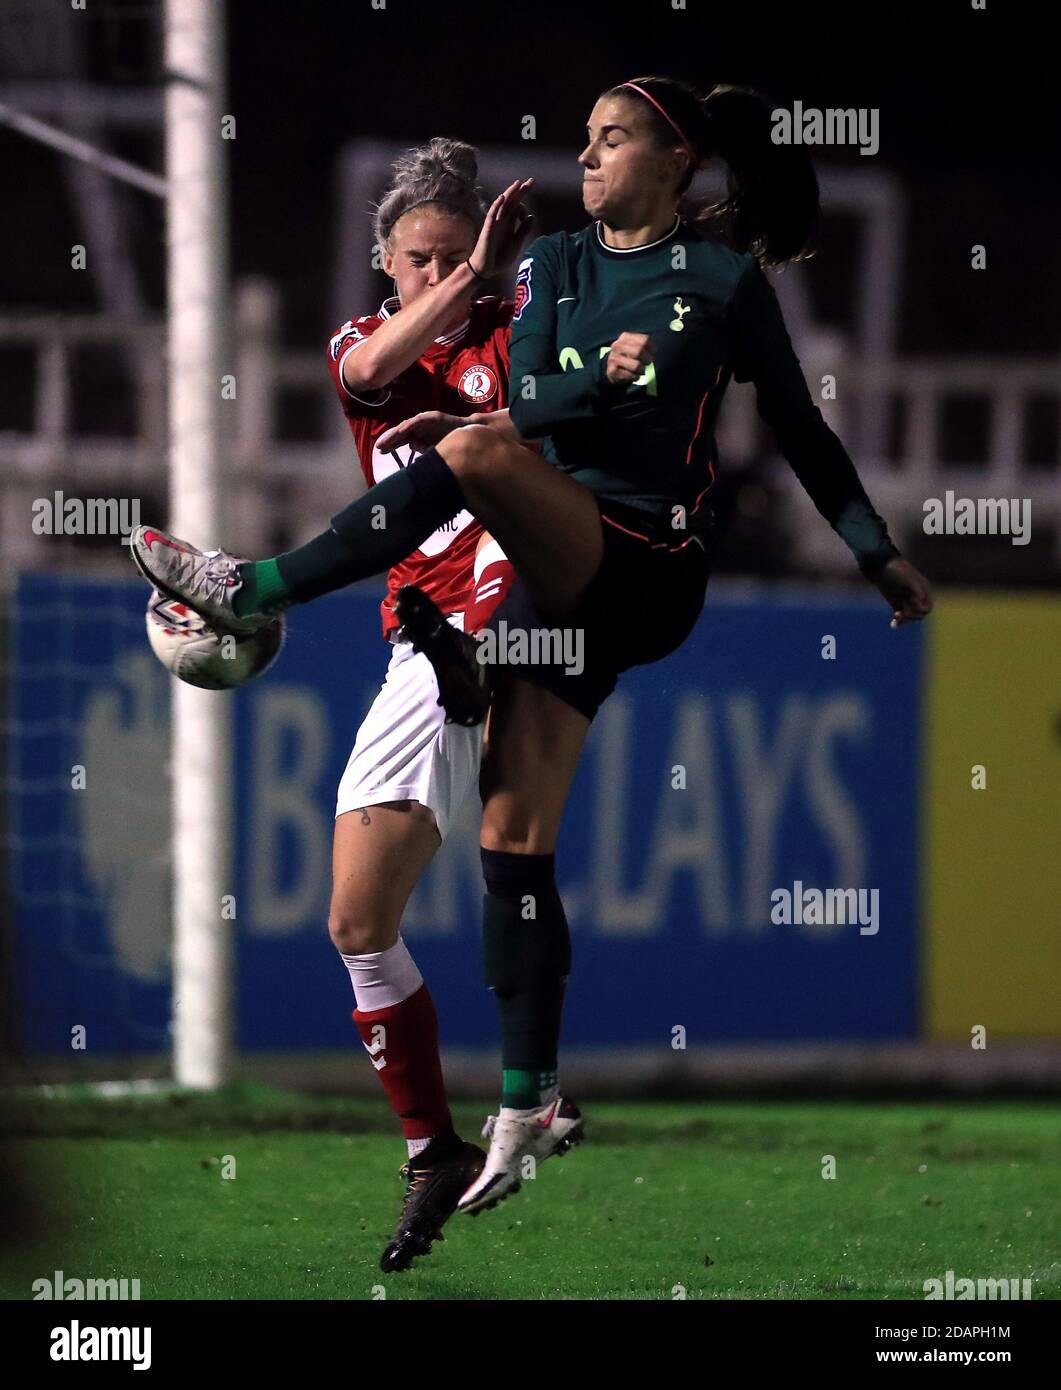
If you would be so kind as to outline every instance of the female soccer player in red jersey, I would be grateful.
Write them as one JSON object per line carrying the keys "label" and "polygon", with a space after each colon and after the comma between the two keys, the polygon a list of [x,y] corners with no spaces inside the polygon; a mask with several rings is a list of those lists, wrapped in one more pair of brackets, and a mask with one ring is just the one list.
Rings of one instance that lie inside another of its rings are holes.
{"label": "female soccer player in red jersey", "polygon": [[[555,1068],[570,941],[552,867],[561,815],[591,719],[624,670],[661,659],[683,642],[702,608],[710,564],[712,519],[705,500],[715,473],[714,421],[729,378],[755,382],[759,409],[807,491],[890,605],[893,627],[925,617],[932,607],[928,582],[894,547],[841,444],[812,402],[763,267],[784,265],[805,254],[818,211],[817,184],[805,149],[773,143],[770,105],[750,91],[718,87],[704,98],[679,80],[649,76],[622,83],[598,97],[579,159],[590,227],[538,238],[520,264],[510,347],[510,418],[522,438],[542,440],[542,457],[497,430],[472,426],[441,435],[439,421],[411,422],[395,435],[433,444],[413,464],[336,515],[329,530],[285,556],[253,565],[134,535],[133,554],[148,577],[214,622],[247,630],[276,610],[377,572],[465,507],[495,535],[520,577],[492,620],[527,629],[567,626],[585,638],[580,674],[552,664],[497,671],[483,773],[484,957],[501,1016],[503,1091],[486,1167],[460,1200],[462,1210],[481,1211],[519,1188],[523,1160],[560,1152],[581,1133],[582,1117],[558,1091]],[[699,211],[681,206],[696,167],[713,158],[724,163],[731,187],[724,201]],[[430,651],[448,683],[454,669],[476,675],[466,639],[455,633]],[[484,274],[497,231],[485,223],[470,269]],[[371,516],[386,506],[389,534],[372,531]],[[498,219],[507,217],[519,194],[508,189]]]}
{"label": "female soccer player in red jersey", "polygon": [[[393,644],[385,682],[361,725],[337,792],[329,933],[350,974],[357,1006],[353,1017],[408,1142],[407,1191],[397,1229],[380,1262],[384,1270],[402,1269],[429,1246],[484,1162],[481,1149],[462,1142],[453,1130],[438,1051],[438,1027],[432,1000],[399,930],[412,891],[478,780],[483,729],[446,723],[432,666],[399,633],[393,597],[404,584],[415,584],[457,629],[467,618],[478,627],[507,590],[512,568],[466,509],[437,529],[391,569],[382,606],[383,635]],[[454,424],[504,410],[512,300],[478,296],[479,283],[462,265],[474,249],[486,210],[477,185],[475,150],[456,140],[437,139],[402,156],[375,216],[375,240],[397,293],[372,314],[345,322],[329,340],[328,363],[369,487],[412,463],[418,450],[408,445],[386,454],[377,447],[386,430],[416,411],[439,410]],[[475,603],[473,588],[486,595]]]}

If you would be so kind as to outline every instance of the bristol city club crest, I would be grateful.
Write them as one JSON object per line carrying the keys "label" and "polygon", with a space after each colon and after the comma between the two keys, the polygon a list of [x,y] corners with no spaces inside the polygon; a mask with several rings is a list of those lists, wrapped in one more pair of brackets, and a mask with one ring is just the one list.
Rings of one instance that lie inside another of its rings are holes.
{"label": "bristol city club crest", "polygon": [[464,401],[474,404],[482,404],[489,401],[496,395],[498,388],[497,376],[489,366],[479,364],[469,368],[462,374],[457,387],[458,393]]}

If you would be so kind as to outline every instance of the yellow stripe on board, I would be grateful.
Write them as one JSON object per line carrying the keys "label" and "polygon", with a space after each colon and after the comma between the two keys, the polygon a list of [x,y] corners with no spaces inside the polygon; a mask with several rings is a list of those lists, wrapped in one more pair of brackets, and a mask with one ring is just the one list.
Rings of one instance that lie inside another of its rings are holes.
{"label": "yellow stripe on board", "polygon": [[[988,1040],[1061,1038],[1061,598],[1018,595],[988,596],[954,592],[941,594],[926,631],[927,773],[923,789],[923,1036],[935,1040],[968,1040],[975,1025],[985,1025]],[[986,790],[972,790],[973,765],[986,768]]]}

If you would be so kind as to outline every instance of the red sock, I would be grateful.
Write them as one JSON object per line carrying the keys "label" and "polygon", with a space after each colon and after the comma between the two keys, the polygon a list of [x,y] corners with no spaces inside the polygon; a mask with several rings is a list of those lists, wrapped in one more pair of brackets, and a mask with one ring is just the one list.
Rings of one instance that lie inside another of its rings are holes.
{"label": "red sock", "polygon": [[438,1029],[436,1012],[428,988],[424,983],[410,996],[398,1004],[367,1012],[355,1009],[352,1015],[393,1108],[400,1119],[406,1139],[430,1138],[447,1130],[451,1124],[438,1047]]}
{"label": "red sock", "polygon": [[490,541],[476,557],[475,568],[475,579],[471,596],[465,610],[464,632],[474,633],[483,628],[508,591],[515,576],[514,568],[495,541]]}

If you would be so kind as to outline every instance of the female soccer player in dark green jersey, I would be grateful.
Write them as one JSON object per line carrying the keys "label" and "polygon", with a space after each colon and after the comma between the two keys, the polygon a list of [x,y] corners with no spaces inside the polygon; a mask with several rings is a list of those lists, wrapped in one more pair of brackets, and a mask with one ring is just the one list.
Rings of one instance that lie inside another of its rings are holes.
{"label": "female soccer player in dark green jersey", "polygon": [[[556,1084],[557,1045],[571,948],[554,874],[554,852],[563,809],[590,721],[624,669],[663,658],[686,638],[702,608],[713,546],[707,497],[718,462],[712,428],[729,379],[754,382],[761,413],[809,494],[891,606],[893,627],[923,618],[932,609],[928,583],[892,544],[843,447],[813,404],[763,267],[783,265],[805,254],[818,212],[817,184],[804,148],[773,143],[770,105],[749,91],[717,87],[704,99],[683,82],[651,76],[626,82],[601,94],[590,115],[581,163],[588,228],[538,238],[520,262],[512,327],[509,413],[459,430],[438,417],[411,421],[404,441],[432,447],[336,516],[329,530],[295,551],[257,565],[203,552],[145,527],[133,538],[134,557],[151,580],[213,620],[248,631],[277,609],[385,570],[465,506],[499,540],[520,578],[492,622],[529,633],[562,626],[577,638],[578,674],[571,663],[496,667],[483,776],[484,953],[488,983],[499,999],[504,1074],[501,1112],[487,1124],[492,1143],[486,1166],[460,1202],[471,1213],[493,1205],[519,1187],[523,1161],[562,1151],[581,1136],[582,1117]],[[492,206],[473,255],[457,274],[485,278],[511,251],[527,224],[517,181]],[[681,204],[696,168],[717,158],[730,178],[727,199],[697,213]],[[448,625],[430,623],[421,636],[447,694],[455,663],[475,666]],[[422,626],[423,605],[410,604],[410,625]]]}

